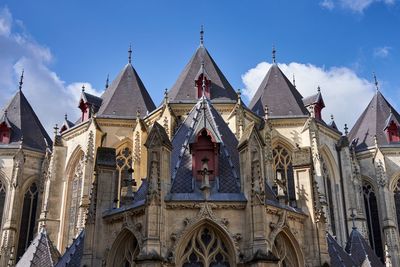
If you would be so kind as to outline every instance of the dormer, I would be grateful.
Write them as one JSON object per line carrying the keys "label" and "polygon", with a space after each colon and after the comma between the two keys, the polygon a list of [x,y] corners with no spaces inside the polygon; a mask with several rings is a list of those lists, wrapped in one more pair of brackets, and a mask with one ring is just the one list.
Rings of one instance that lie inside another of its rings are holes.
{"label": "dormer", "polygon": [[320,93],[320,88],[318,85],[318,90],[317,94],[307,97],[303,99],[304,106],[305,106],[311,115],[313,117],[318,120],[322,120],[322,110],[325,106],[322,96],[321,91]]}
{"label": "dormer", "polygon": [[93,116],[99,109],[101,105],[102,101],[102,99],[98,97],[85,92],[85,88],[86,87],[82,86],[82,90],[81,97],[79,102],[79,106],[78,106],[81,111],[81,120],[82,122],[87,120]]}
{"label": "dormer", "polygon": [[386,122],[384,130],[386,132],[387,138],[389,143],[398,142],[400,142],[399,127],[398,123],[395,121],[397,121],[393,115],[391,111],[390,114]]}
{"label": "dormer", "polygon": [[0,143],[3,144],[8,144],[10,143],[11,135],[11,125],[7,117],[7,111],[5,111],[2,119],[0,123]]}
{"label": "dormer", "polygon": [[197,90],[197,97],[200,98],[202,97],[203,91],[203,86],[204,88],[204,93],[207,98],[210,99],[211,95],[210,96],[211,81],[204,67],[204,62],[203,64],[202,62],[201,67],[197,75],[196,74],[195,86]]}
{"label": "dormer", "polygon": [[64,119],[65,117],[63,124],[60,129],[60,133],[61,133],[73,127],[74,126],[74,122],[73,124],[72,122],[68,120],[67,114],[65,114],[65,115]]}
{"label": "dormer", "polygon": [[196,180],[202,181],[205,170],[209,176],[209,180],[213,182],[214,177],[218,176],[218,162],[219,144],[215,139],[212,133],[205,128],[203,128],[197,135],[193,143],[190,144],[190,149],[192,157],[192,167],[193,177],[196,177]]}

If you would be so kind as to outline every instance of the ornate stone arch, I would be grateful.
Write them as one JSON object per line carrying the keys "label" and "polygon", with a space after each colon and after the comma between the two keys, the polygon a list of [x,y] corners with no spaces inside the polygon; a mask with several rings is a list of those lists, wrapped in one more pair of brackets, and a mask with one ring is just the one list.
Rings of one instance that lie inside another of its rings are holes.
{"label": "ornate stone arch", "polygon": [[115,239],[109,251],[106,256],[106,267],[131,267],[136,266],[136,261],[139,254],[141,250],[141,243],[137,236],[133,232],[127,228],[124,228],[118,235]]}
{"label": "ornate stone arch", "polygon": [[278,264],[279,267],[284,266],[290,267],[305,266],[305,261],[303,253],[296,239],[289,229],[288,227],[284,227],[277,235],[273,243],[272,250],[273,254],[277,256],[280,260]]}
{"label": "ornate stone arch", "polygon": [[69,158],[65,168],[66,180],[68,180],[69,176],[73,171],[74,167],[76,164],[84,154],[84,151],[80,145],[77,145],[74,149]]}
{"label": "ornate stone arch", "polygon": [[[178,242],[175,252],[175,262],[176,266],[203,266],[207,267],[212,266],[215,264],[222,264],[217,266],[236,266],[237,259],[237,255],[234,243],[226,230],[208,218],[205,218],[192,225],[189,229],[187,229]],[[197,263],[201,263],[204,265],[194,265]]]}

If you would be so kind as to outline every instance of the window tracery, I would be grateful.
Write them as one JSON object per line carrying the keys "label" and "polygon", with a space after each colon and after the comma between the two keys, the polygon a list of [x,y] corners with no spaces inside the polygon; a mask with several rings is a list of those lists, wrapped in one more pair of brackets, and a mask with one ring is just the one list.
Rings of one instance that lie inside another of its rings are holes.
{"label": "window tracery", "polygon": [[121,267],[133,267],[137,266],[136,261],[138,254],[139,256],[140,248],[137,241],[137,240],[133,234],[129,232],[126,235],[121,241],[118,246],[116,250],[116,254],[115,255],[113,264],[110,266]]}
{"label": "window tracery", "polygon": [[22,256],[25,251],[28,247],[30,243],[33,239],[34,233],[34,229],[36,220],[36,216],[38,197],[38,188],[36,183],[31,183],[33,184],[29,187],[24,195],[23,205],[22,210],[20,226],[18,246],[17,259]]}
{"label": "window tracery", "polygon": [[296,202],[294,181],[292,161],[291,153],[287,149],[280,145],[277,145],[273,150],[273,155],[275,178],[275,186],[273,187],[275,192],[278,197],[285,197],[290,206],[296,206]]}
{"label": "window tracery", "polygon": [[333,198],[332,186],[332,182],[330,173],[326,163],[323,157],[321,157],[322,173],[324,179],[325,187],[325,195],[327,199],[328,208],[329,216],[329,223],[332,234],[334,237],[336,234],[336,229],[335,214],[335,210]]}
{"label": "window tracery", "polygon": [[292,267],[299,266],[298,263],[297,257],[295,252],[293,246],[287,238],[287,237],[281,233],[279,234],[278,234],[274,242],[273,248],[273,252],[279,259],[278,267]]}
{"label": "window tracery", "polygon": [[0,230],[1,228],[3,215],[5,204],[6,194],[6,190],[5,186],[0,179]]}
{"label": "window tracery", "polygon": [[192,236],[186,245],[185,249],[178,265],[178,266],[189,267],[227,267],[234,266],[233,257],[229,253],[226,245],[219,235],[215,232],[212,228],[205,225],[197,229]]}
{"label": "window tracery", "polygon": [[376,195],[374,189],[372,185],[364,181],[363,186],[363,191],[365,210],[367,221],[369,240],[371,246],[374,250],[378,257],[383,258],[383,252],[381,234],[381,229],[379,220],[379,216],[378,205]]}
{"label": "window tracery", "polygon": [[132,150],[128,147],[124,147],[118,151],[116,158],[118,178],[117,181],[117,195],[116,199],[118,207],[122,205],[124,201],[124,198],[129,197],[129,192],[134,191],[136,184],[132,177],[133,173],[132,164],[133,161],[132,156]]}

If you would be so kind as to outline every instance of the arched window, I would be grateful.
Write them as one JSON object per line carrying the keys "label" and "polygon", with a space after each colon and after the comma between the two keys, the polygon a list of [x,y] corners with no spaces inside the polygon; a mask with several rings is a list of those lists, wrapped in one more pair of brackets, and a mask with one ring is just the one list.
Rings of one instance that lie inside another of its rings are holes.
{"label": "arched window", "polygon": [[24,197],[20,225],[18,246],[17,257],[18,260],[23,254],[28,247],[33,239],[36,216],[38,197],[38,188],[35,182],[28,189],[25,194]]}
{"label": "arched window", "polygon": [[334,203],[333,199],[332,186],[331,176],[329,170],[325,161],[323,157],[321,157],[322,169],[322,174],[324,179],[325,187],[325,195],[327,199],[327,200],[329,215],[330,228],[332,232],[332,235],[335,236],[336,234],[336,230],[335,215],[334,211],[335,211]]}
{"label": "arched window", "polygon": [[279,259],[279,261],[278,266],[283,267],[290,267],[299,266],[299,262],[297,258],[296,252],[293,245],[285,234],[281,232],[276,236],[273,247],[272,251],[274,255],[276,255]]}
{"label": "arched window", "polygon": [[135,237],[130,231],[125,230],[119,235],[121,235],[113,246],[111,253],[112,257],[107,266],[120,267],[132,267],[136,266],[136,260],[140,250],[137,239]]}
{"label": "arched window", "polygon": [[400,231],[400,180],[399,178],[394,189],[394,198],[396,211],[398,227],[398,231]]}
{"label": "arched window", "polygon": [[3,214],[5,205],[6,194],[6,190],[5,186],[0,179],[0,230],[1,230]]}
{"label": "arched window", "polygon": [[379,221],[379,216],[377,199],[372,185],[364,181],[363,186],[363,192],[365,208],[365,212],[367,221],[369,236],[369,241],[371,246],[374,250],[377,256],[383,259],[383,252],[381,234],[381,229]]}
{"label": "arched window", "polygon": [[275,176],[275,183],[274,190],[278,197],[284,194],[290,206],[296,206],[296,200],[295,189],[294,178],[291,153],[285,148],[279,145],[273,149],[274,168]]}
{"label": "arched window", "polygon": [[235,266],[233,256],[229,253],[227,245],[214,229],[206,225],[198,228],[193,234],[187,243],[183,252],[182,256],[178,257],[178,262],[177,266],[190,267],[224,267]]}
{"label": "arched window", "polygon": [[128,190],[128,186],[137,186],[132,176],[132,150],[128,147],[124,147],[117,152],[116,160],[118,177],[116,186],[118,190],[117,189],[117,194],[116,198],[117,206],[120,207],[123,203],[124,198],[127,196]]}
{"label": "arched window", "polygon": [[68,242],[75,238],[79,232],[79,229],[83,226],[80,224],[84,222],[79,222],[80,205],[81,199],[83,178],[84,158],[83,152],[73,171],[73,175],[70,179],[69,186],[69,192],[68,219]]}

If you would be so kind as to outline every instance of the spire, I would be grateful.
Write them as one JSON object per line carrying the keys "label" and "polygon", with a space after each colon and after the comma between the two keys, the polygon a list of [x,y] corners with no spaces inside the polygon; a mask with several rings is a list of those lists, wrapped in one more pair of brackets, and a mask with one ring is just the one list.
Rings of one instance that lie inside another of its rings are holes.
{"label": "spire", "polygon": [[23,90],[22,89],[24,74],[24,69],[22,69],[22,72],[20,77],[19,86],[19,91]]}
{"label": "spire", "polygon": [[275,45],[273,45],[272,50],[272,56],[273,64],[276,64],[276,52]]}
{"label": "spire", "polygon": [[379,90],[378,82],[375,72],[373,72],[374,82],[376,88],[376,92],[380,91]]}
{"label": "spire", "polygon": [[200,36],[200,45],[203,46],[204,44],[204,29],[203,25],[201,25]]}
{"label": "spire", "polygon": [[105,89],[108,89],[109,85],[109,74],[107,74],[106,84],[105,85]]}
{"label": "spire", "polygon": [[128,63],[131,64],[132,57],[132,53],[131,44],[130,44],[128,52]]}

